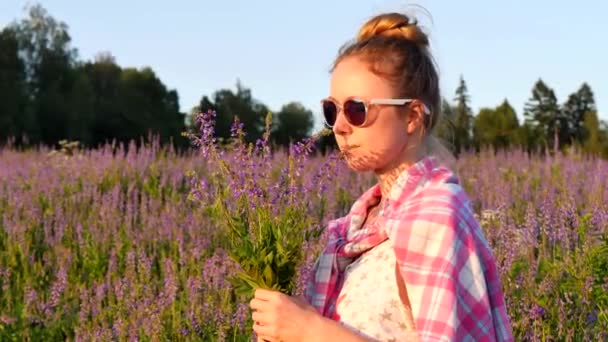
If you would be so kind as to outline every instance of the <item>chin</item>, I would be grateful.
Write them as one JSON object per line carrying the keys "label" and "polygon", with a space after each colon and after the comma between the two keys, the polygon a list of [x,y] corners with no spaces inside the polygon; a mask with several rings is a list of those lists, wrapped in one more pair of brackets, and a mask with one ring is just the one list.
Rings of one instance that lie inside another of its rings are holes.
{"label": "chin", "polygon": [[363,158],[357,158],[349,157],[351,158],[346,158],[346,161],[349,168],[354,171],[361,172],[366,172],[375,170],[377,167],[375,164],[368,161],[363,160]]}
{"label": "chin", "polygon": [[372,170],[372,168],[364,167],[363,167],[359,165],[354,165],[350,163],[348,163],[349,168],[353,171],[360,172],[367,172]]}

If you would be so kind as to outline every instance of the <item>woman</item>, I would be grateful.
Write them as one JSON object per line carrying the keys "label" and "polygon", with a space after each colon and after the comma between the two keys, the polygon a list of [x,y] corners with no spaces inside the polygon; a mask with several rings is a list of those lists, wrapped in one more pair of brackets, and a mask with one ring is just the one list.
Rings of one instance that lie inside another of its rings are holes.
{"label": "woman", "polygon": [[438,75],[428,49],[428,38],[410,17],[397,13],[387,13],[372,18],[362,26],[355,41],[341,49],[332,69],[330,96],[322,102],[326,124],[332,128],[340,150],[345,153],[349,166],[356,171],[374,171],[379,181],[356,201],[348,215],[331,222],[329,242],[317,263],[305,299],[293,298],[274,291],[258,290],[250,303],[255,331],[260,339],[271,341],[365,341],[373,340],[418,341],[508,341],[513,339],[495,260],[471,209],[467,196],[450,168],[440,163],[444,151],[431,134],[437,122],[441,99]]}

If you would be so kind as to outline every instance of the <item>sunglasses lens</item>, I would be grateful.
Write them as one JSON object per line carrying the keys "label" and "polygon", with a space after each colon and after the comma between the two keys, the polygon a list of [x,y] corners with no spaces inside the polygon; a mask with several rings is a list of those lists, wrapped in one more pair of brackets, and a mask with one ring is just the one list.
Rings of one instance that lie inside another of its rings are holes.
{"label": "sunglasses lens", "polygon": [[323,112],[327,125],[332,126],[334,125],[337,117],[337,107],[332,101],[326,100],[322,102]]}
{"label": "sunglasses lens", "polygon": [[344,112],[347,119],[351,124],[356,126],[360,126],[364,124],[366,119],[366,112],[365,103],[353,100],[348,100],[344,105]]}

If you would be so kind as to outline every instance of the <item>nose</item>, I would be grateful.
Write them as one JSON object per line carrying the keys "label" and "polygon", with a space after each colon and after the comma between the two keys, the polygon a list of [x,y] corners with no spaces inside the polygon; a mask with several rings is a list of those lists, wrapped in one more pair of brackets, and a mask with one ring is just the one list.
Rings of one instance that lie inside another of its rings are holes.
{"label": "nose", "polygon": [[335,135],[346,135],[352,132],[352,128],[341,111],[337,115],[336,120],[334,124],[332,129]]}

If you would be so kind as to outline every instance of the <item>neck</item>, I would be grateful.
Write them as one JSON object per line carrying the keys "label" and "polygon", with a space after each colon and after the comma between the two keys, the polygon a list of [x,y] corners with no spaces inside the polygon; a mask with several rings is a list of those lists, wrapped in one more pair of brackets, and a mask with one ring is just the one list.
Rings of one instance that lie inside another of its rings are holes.
{"label": "neck", "polygon": [[406,153],[406,151],[402,151],[399,155],[399,157],[382,169],[376,170],[375,173],[380,185],[382,198],[388,198],[393,185],[400,175],[419,160],[422,156],[416,151],[412,153]]}
{"label": "neck", "polygon": [[389,170],[382,172],[377,172],[376,175],[380,184],[381,194],[382,192],[382,198],[388,198],[393,185],[400,175],[412,165],[412,162],[408,163],[404,162],[394,167]]}

